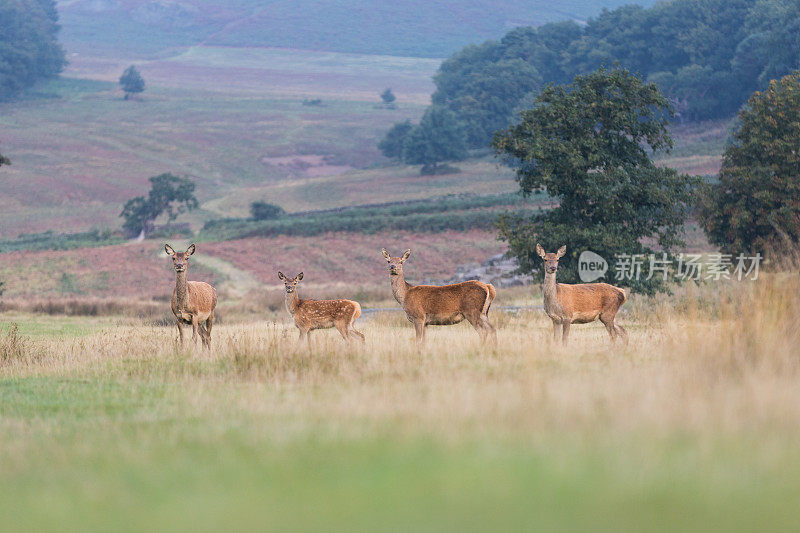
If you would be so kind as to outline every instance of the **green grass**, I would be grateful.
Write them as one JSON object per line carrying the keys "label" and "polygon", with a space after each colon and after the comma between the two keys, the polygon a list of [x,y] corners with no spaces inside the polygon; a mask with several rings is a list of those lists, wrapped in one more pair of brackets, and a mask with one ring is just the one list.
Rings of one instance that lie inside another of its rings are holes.
{"label": "green grass", "polygon": [[[498,347],[482,347],[468,325],[431,329],[424,352],[413,349],[411,326],[403,320],[359,319],[367,344],[348,347],[331,331],[316,332],[308,349],[295,349],[295,328],[285,321],[266,324],[261,320],[215,325],[212,352],[177,348],[173,328],[144,326],[134,319],[87,336],[0,336],[0,530],[150,531],[285,530],[367,531],[518,530],[571,531],[793,531],[800,516],[799,386],[796,275],[763,276],[757,283],[683,288],[655,300],[633,297],[622,320],[629,326],[630,344],[611,346],[600,323],[574,327],[567,349],[550,342],[551,322],[542,312],[491,315],[498,328]],[[24,326],[22,316],[3,316]]]}
{"label": "green grass", "polygon": [[[419,233],[430,233],[451,230],[489,229],[493,227],[499,213],[510,209],[530,211],[533,204],[514,193],[491,195],[461,195],[378,205],[354,206],[335,209],[290,214],[267,220],[237,219],[227,219],[211,220],[205,224],[200,237],[207,240],[225,240],[256,236],[297,235],[308,236],[340,231],[361,234],[368,234],[391,229]],[[543,195],[535,195],[533,201],[541,200]]]}
{"label": "green grass", "polygon": [[28,336],[47,338],[58,337],[80,337],[96,333],[114,325],[116,321],[114,318],[106,317],[67,316],[53,315],[44,319],[42,315],[34,315],[27,313],[15,313],[11,312],[2,314],[4,322],[0,322],[0,335],[7,334],[12,323],[18,326],[20,334]]}
{"label": "green grass", "polygon": [[22,234],[14,239],[0,239],[0,250],[6,251],[31,250],[67,250],[80,248],[118,244],[126,241],[120,234],[114,234],[110,231],[91,230],[87,232],[71,233],[56,233],[51,231],[35,234]]}
{"label": "green grass", "polygon": [[48,99],[48,98],[63,99],[79,97],[93,93],[112,90],[118,86],[112,82],[79,78],[64,76],[60,76],[55,78],[38,83],[24,94],[23,98],[27,100]]}
{"label": "green grass", "polygon": [[[5,466],[0,472],[0,483],[9,488],[0,500],[4,529],[43,530],[220,530],[380,530],[407,531],[543,529],[548,530],[682,531],[734,530],[791,530],[796,517],[797,477],[800,472],[800,454],[791,452],[780,470],[762,469],[751,461],[758,442],[724,442],[698,456],[695,448],[679,441],[659,444],[655,453],[643,442],[629,442],[614,449],[601,437],[585,440],[571,434],[536,442],[514,439],[470,439],[450,444],[432,437],[400,437],[390,427],[362,432],[357,439],[334,434],[324,421],[304,422],[299,430],[290,420],[256,416],[234,410],[223,420],[192,411],[192,394],[210,394],[223,398],[239,394],[235,385],[210,389],[134,381],[113,381],[64,376],[0,380],[0,458]],[[277,426],[290,430],[282,435]]]}

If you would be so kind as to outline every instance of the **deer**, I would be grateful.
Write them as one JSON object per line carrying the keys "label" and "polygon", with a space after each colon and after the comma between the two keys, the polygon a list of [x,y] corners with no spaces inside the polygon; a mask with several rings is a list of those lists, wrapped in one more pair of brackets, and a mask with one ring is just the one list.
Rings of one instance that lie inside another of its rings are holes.
{"label": "deer", "polygon": [[172,259],[176,275],[176,282],[171,301],[171,309],[176,319],[181,346],[184,345],[183,325],[191,325],[193,344],[197,344],[198,333],[205,348],[210,349],[211,345],[211,332],[214,320],[214,313],[217,302],[217,295],[215,289],[207,283],[198,281],[187,281],[188,258],[196,251],[196,244],[191,244],[185,252],[176,252],[169,244],[165,244],[165,251]]}
{"label": "deer", "polygon": [[496,291],[493,285],[475,280],[442,286],[424,285],[411,285],[404,280],[403,265],[411,254],[411,249],[406,250],[401,257],[392,257],[384,247],[382,254],[389,264],[390,283],[393,295],[405,312],[409,321],[415,326],[417,350],[424,346],[426,326],[431,325],[455,325],[466,319],[478,333],[483,344],[491,337],[493,344],[497,344],[496,330],[489,320],[488,313],[491,305],[496,295]]}
{"label": "deer", "polygon": [[560,258],[566,254],[566,246],[562,246],[556,253],[546,253],[541,245],[537,244],[536,253],[543,259],[545,272],[543,290],[544,311],[553,322],[554,329],[553,340],[558,341],[559,325],[561,329],[561,338],[563,345],[567,344],[571,324],[579,324],[590,323],[598,319],[605,325],[613,343],[620,335],[627,345],[627,331],[615,322],[616,315],[627,298],[623,289],[606,283],[566,284],[556,282],[556,275]]}
{"label": "deer", "polygon": [[303,271],[293,278],[289,278],[279,271],[277,276],[285,284],[285,301],[287,310],[294,320],[295,324],[299,331],[298,346],[305,341],[307,345],[310,332],[317,329],[327,329],[335,327],[346,341],[351,341],[356,336],[365,344],[365,336],[354,328],[354,321],[362,314],[361,305],[355,301],[345,299],[323,300],[301,299],[297,291],[297,286],[304,276]]}

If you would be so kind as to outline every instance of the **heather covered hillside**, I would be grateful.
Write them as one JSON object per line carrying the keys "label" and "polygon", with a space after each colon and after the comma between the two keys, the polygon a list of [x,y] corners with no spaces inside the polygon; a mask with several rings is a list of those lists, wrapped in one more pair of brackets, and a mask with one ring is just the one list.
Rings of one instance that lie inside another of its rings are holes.
{"label": "heather covered hillside", "polygon": [[[428,2],[417,0],[406,2],[351,0],[332,2],[317,0],[259,2],[255,0],[233,0],[222,3],[209,0],[60,0],[59,7],[64,28],[62,37],[68,49],[80,53],[122,55],[157,55],[174,48],[200,44],[239,47],[279,47],[360,53],[425,57],[444,57],[471,43],[498,38],[514,26],[529,25],[536,26],[547,22],[569,19],[581,22],[597,14],[604,8],[614,8],[629,2],[625,0],[567,0],[555,3],[514,0],[500,3],[483,0]],[[652,5],[654,0],[639,0],[639,4]]]}

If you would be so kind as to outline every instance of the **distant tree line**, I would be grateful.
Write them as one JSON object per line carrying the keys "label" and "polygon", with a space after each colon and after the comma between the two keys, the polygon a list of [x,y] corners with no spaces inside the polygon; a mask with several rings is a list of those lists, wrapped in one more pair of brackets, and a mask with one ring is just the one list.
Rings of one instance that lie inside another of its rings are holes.
{"label": "distant tree line", "polygon": [[66,64],[65,55],[56,37],[59,27],[57,23],[58,17],[55,0],[0,0],[0,100],[11,98],[40,80],[58,75]]}
{"label": "distant tree line", "polygon": [[617,63],[649,81],[656,83],[669,99],[677,120],[697,120],[732,116],[754,90],[765,88],[771,80],[788,74],[800,66],[800,2],[781,0],[676,0],[670,2],[661,2],[650,8],[630,5],[613,10],[606,10],[583,26],[573,22],[550,23],[537,28],[522,27],[512,30],[500,40],[466,47],[443,63],[434,78],[436,90],[432,97],[432,108],[446,108],[454,113],[463,126],[468,148],[486,148],[494,133],[509,126],[519,110],[528,106],[547,83],[562,84],[571,82],[575,76]]}

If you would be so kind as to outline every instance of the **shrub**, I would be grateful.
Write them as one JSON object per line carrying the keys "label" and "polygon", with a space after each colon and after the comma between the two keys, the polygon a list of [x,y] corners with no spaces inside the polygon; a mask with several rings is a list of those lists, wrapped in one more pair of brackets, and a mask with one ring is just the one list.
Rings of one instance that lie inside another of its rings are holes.
{"label": "shrub", "polygon": [[285,213],[284,209],[277,205],[268,203],[261,201],[258,201],[251,203],[250,208],[251,217],[255,220],[270,220],[278,218],[284,215]]}

